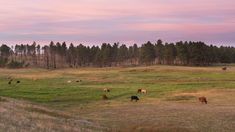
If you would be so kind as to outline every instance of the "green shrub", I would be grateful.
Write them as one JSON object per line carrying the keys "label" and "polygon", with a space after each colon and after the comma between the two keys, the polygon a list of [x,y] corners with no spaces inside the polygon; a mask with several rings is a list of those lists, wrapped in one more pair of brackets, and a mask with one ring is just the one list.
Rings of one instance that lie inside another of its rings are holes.
{"label": "green shrub", "polygon": [[8,61],[8,59],[6,58],[0,58],[0,67],[5,67]]}
{"label": "green shrub", "polygon": [[11,68],[22,68],[24,66],[24,62],[12,61],[6,65],[8,66],[6,67]]}

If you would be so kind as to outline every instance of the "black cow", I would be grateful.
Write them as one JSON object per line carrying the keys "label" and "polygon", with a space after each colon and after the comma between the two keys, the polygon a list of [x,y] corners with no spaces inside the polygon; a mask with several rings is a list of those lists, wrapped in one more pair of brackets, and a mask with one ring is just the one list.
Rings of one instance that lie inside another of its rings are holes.
{"label": "black cow", "polygon": [[12,78],[8,83],[10,85],[13,80]]}
{"label": "black cow", "polygon": [[15,82],[19,84],[21,82],[19,81]]}
{"label": "black cow", "polygon": [[131,101],[135,100],[136,102],[140,99],[136,96],[131,96]]}

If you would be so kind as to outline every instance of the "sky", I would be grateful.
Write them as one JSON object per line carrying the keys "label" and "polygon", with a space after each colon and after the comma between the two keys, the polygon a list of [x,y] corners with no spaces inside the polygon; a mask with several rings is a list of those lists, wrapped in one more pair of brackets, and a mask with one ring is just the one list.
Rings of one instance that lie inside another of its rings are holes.
{"label": "sky", "polygon": [[228,45],[235,46],[235,0],[0,0],[0,43],[10,44],[31,43],[34,41],[41,44],[47,44],[51,41],[73,43],[82,43],[90,45],[97,45],[103,42],[112,43],[117,42],[129,44],[133,44],[136,43],[141,44],[148,41],[156,42],[159,39],[169,42],[184,41],[203,41],[209,44],[222,45]]}

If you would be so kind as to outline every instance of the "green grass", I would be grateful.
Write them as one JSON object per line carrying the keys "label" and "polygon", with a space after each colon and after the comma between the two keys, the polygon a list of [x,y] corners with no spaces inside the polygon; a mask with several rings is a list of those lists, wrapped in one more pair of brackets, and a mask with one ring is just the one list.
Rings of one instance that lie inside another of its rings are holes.
{"label": "green grass", "polygon": [[[64,107],[91,104],[102,100],[101,96],[105,93],[101,90],[104,88],[110,88],[111,92],[106,95],[113,101],[117,101],[122,102],[126,101],[129,96],[134,95],[138,95],[142,99],[156,99],[164,97],[168,94],[175,92],[206,90],[209,89],[228,89],[235,88],[235,72],[232,67],[227,72],[222,71],[220,67],[210,67],[204,68],[168,66],[154,66],[150,67],[122,68],[91,68],[69,69],[50,71],[39,69],[26,69],[12,70],[0,69],[0,96],[13,97],[11,98],[23,99],[52,106],[64,108]],[[145,95],[137,94],[137,88],[144,88],[148,90],[148,94]],[[9,76],[14,78],[15,81],[10,85],[8,85],[8,78]],[[20,84],[15,83],[16,80],[21,80]],[[74,82],[79,79],[83,82]],[[68,80],[72,80],[72,83],[67,83]],[[38,78],[35,82],[32,78]]]}

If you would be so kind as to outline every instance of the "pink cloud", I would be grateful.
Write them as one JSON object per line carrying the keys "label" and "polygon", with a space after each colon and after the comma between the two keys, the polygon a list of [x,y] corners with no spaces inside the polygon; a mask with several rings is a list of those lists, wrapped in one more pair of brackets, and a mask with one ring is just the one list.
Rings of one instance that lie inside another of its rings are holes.
{"label": "pink cloud", "polygon": [[[11,0],[3,1],[0,1],[1,8],[0,9],[0,40],[10,41],[12,39],[16,36],[27,35],[27,38],[21,37],[22,41],[29,38],[38,38],[37,40],[43,41],[47,34],[60,38],[62,34],[66,36],[71,35],[84,36],[79,38],[79,39],[88,41],[96,36],[105,36],[103,37],[97,38],[97,43],[102,38],[104,42],[109,40],[104,38],[113,38],[113,41],[120,40],[120,36],[122,36],[125,42],[133,42],[140,37],[132,32],[138,31],[142,35],[146,35],[146,32],[153,33],[153,36],[157,36],[154,34],[157,30],[159,36],[164,36],[165,32],[172,32],[167,38],[176,38],[179,32],[183,34],[190,34],[196,38],[198,33],[206,35],[234,33],[235,13],[235,2],[232,0],[180,0],[113,0],[35,0]],[[146,39],[150,37],[144,36],[142,37]]]}
{"label": "pink cloud", "polygon": [[225,23],[209,24],[187,23],[177,24],[173,24],[165,23],[167,24],[161,23],[138,23],[140,24],[125,25],[125,27],[131,30],[144,31],[175,31],[189,33],[194,32],[209,33],[218,32],[222,33],[227,32],[235,32],[235,29],[232,27],[235,27],[235,23]]}

